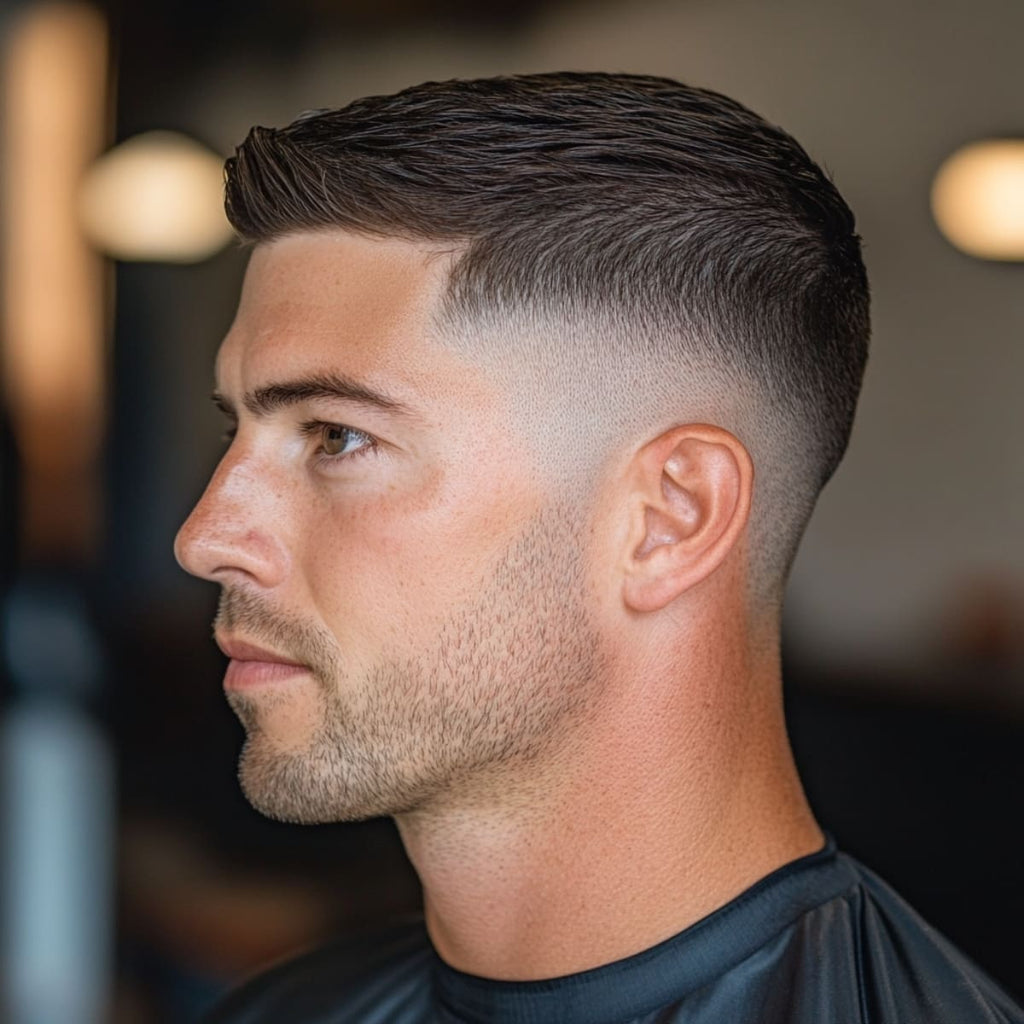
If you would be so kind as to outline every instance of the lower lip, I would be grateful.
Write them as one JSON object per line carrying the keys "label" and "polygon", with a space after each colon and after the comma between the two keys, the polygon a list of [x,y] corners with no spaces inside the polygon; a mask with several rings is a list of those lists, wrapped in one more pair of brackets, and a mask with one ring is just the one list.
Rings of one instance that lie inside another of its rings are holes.
{"label": "lower lip", "polygon": [[229,661],[224,681],[224,688],[234,690],[239,690],[284,683],[299,676],[309,674],[307,666],[274,662],[270,662],[233,659]]}

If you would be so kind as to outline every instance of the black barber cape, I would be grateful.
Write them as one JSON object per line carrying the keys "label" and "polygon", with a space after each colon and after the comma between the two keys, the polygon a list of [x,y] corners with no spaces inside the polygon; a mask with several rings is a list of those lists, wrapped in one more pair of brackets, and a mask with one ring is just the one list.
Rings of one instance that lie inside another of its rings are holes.
{"label": "black barber cape", "polygon": [[207,1024],[606,1024],[967,1024],[1024,1022],[1024,1012],[960,952],[919,917],[895,892],[851,857],[838,853],[831,838],[823,850],[782,867],[718,910],[670,939],[632,957],[577,974],[534,982],[501,982],[468,975],[448,967],[434,952],[422,922],[392,929],[369,941],[346,941],[273,969],[229,996],[207,1019]]}

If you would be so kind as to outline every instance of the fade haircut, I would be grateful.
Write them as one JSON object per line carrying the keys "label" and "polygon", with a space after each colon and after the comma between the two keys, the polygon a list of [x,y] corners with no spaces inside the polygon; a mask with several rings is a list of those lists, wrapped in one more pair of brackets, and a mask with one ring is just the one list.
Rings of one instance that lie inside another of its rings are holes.
{"label": "fade haircut", "polygon": [[432,242],[454,254],[440,321],[443,335],[490,365],[523,401],[518,429],[532,436],[554,476],[594,482],[603,461],[679,423],[709,421],[732,431],[749,449],[756,468],[750,556],[752,592],[776,605],[814,500],[845,452],[866,360],[869,331],[868,285],[852,214],[832,183],[793,138],[732,99],[668,79],[625,74],[559,73],[423,84],[389,96],[363,98],[341,109],[311,111],[282,129],[255,127],[226,165],[226,211],[242,239],[259,243],[297,232],[345,229],[362,234]]}

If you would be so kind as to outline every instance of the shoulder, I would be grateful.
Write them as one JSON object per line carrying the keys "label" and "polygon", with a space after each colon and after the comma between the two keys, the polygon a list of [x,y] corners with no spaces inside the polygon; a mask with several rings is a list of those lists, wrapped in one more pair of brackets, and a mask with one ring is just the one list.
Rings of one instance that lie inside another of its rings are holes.
{"label": "shoulder", "polygon": [[203,1018],[203,1024],[321,1024],[373,1024],[378,1021],[417,1021],[425,1019],[430,998],[431,970],[434,954],[422,921],[415,920],[365,935],[344,938],[268,969],[229,994]]}
{"label": "shoulder", "polygon": [[661,960],[681,979],[687,979],[682,995],[659,1016],[644,1018],[644,1024],[663,1021],[709,1022],[758,1020],[767,1024],[984,1024],[1024,1024],[1024,1012],[995,982],[922,918],[893,889],[853,858],[838,852],[831,838],[823,850],[785,866],[670,942]]}
{"label": "shoulder", "polygon": [[842,855],[854,883],[839,897],[809,913],[790,933],[791,954],[820,979],[827,977],[833,989],[848,992],[863,1024],[974,1024],[1024,1024],[1024,1012],[994,981],[920,916],[892,888],[853,858]]}

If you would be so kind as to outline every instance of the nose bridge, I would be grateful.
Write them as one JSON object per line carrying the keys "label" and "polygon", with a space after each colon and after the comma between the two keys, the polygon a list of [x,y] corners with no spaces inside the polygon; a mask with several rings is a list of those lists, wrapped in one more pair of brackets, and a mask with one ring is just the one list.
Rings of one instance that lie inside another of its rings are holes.
{"label": "nose bridge", "polygon": [[190,573],[219,581],[233,573],[245,574],[265,586],[272,586],[279,582],[287,563],[287,555],[281,535],[282,517],[278,499],[279,489],[274,487],[266,467],[259,466],[253,455],[229,450],[216,468],[205,490],[179,532],[175,546],[178,561]]}

